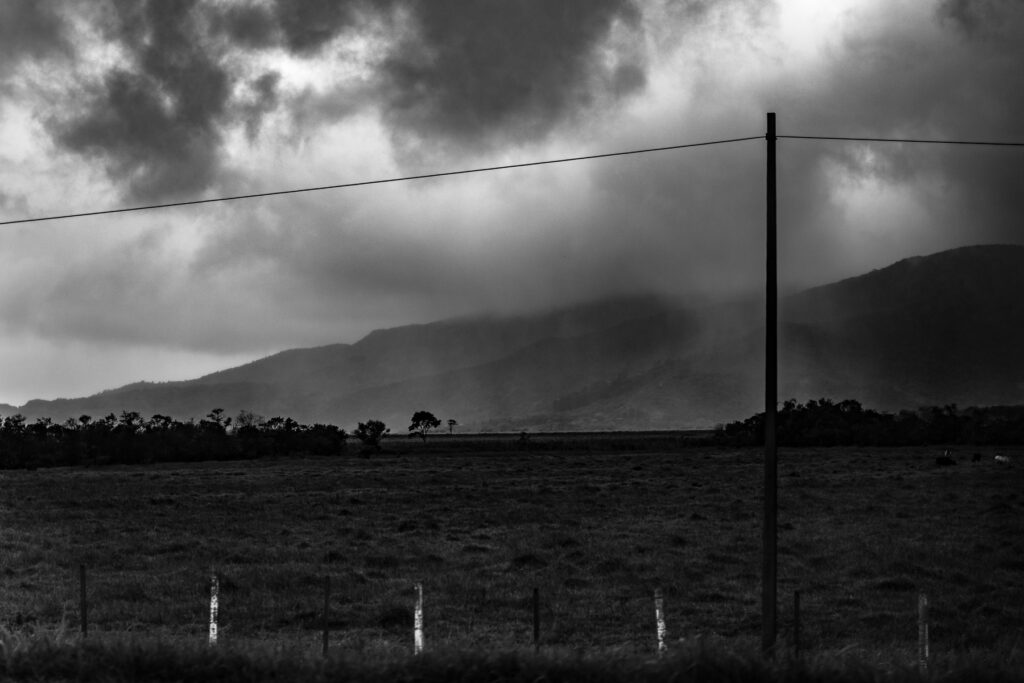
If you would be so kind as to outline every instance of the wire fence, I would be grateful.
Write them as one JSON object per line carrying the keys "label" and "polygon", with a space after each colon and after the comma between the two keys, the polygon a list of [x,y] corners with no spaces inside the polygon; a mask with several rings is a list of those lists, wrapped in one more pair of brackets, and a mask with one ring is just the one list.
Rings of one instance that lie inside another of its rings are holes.
{"label": "wire fence", "polygon": [[[178,638],[201,640],[211,646],[293,640],[305,651],[316,650],[325,657],[335,650],[385,649],[417,655],[432,647],[447,650],[469,643],[479,649],[498,651],[589,650],[660,656],[688,643],[716,636],[686,622],[684,605],[671,603],[673,592],[656,587],[646,594],[608,595],[608,605],[573,605],[562,596],[544,593],[539,587],[527,588],[498,619],[488,624],[487,632],[493,639],[495,622],[504,620],[503,634],[490,643],[473,635],[474,622],[455,619],[445,603],[452,595],[431,595],[429,585],[405,580],[401,598],[380,615],[376,630],[350,626],[347,616],[361,607],[345,600],[341,577],[329,574],[302,582],[310,590],[301,604],[302,626],[300,635],[232,626],[233,616],[249,610],[247,591],[213,567],[208,576],[206,599],[202,602],[191,597],[190,613],[205,615],[206,627],[177,625]],[[795,659],[814,654],[814,630],[824,627],[833,597],[818,594],[808,610],[807,591],[792,592],[792,602],[783,608],[783,636],[772,655]],[[929,597],[925,592],[908,592],[902,599],[890,601],[905,644],[896,655],[913,656],[920,670],[926,670],[935,653],[931,641],[931,615]],[[144,639],[146,632],[137,628],[126,633],[108,630],[89,620],[99,604],[85,564],[78,567],[78,605],[67,616],[72,625],[76,620],[80,639],[126,636]],[[587,625],[603,621],[618,633],[613,639],[588,639]],[[483,614],[497,610],[500,600],[482,595],[467,596]],[[585,637],[566,639],[567,627]],[[131,603],[132,595],[125,602],[106,592],[106,600]],[[358,637],[350,637],[354,631],[361,631]]]}

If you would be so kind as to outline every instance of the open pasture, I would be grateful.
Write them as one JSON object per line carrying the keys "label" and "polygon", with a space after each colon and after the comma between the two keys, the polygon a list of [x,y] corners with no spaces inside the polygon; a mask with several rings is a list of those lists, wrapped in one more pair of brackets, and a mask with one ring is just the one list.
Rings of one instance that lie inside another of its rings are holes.
{"label": "open pasture", "polygon": [[[426,648],[529,649],[532,641],[532,589],[540,589],[542,646],[564,650],[652,652],[656,643],[652,591],[664,591],[669,643],[702,636],[743,648],[756,649],[760,635],[761,451],[689,447],[675,452],[418,452],[410,440],[398,452],[321,458],[5,472],[1,474],[0,622],[11,631],[75,631],[78,627],[78,566],[87,566],[90,638],[205,639],[210,567],[220,574],[220,639],[226,643],[272,642],[312,650],[319,648],[324,574],[332,576],[331,647],[337,651],[408,651],[412,645],[414,583],[424,585]],[[916,644],[916,593],[926,591],[931,601],[933,651],[1009,652],[1021,645],[1024,597],[1024,453],[1001,449],[1013,462],[995,463],[995,450],[965,447],[953,452],[957,466],[936,467],[941,448],[779,450],[779,552],[780,646],[790,643],[792,591],[802,593],[801,642],[807,652],[847,651],[910,661]]]}

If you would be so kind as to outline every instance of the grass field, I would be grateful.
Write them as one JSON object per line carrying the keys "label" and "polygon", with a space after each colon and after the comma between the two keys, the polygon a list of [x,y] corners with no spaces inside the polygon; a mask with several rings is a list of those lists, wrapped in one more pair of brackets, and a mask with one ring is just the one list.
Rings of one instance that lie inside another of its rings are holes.
{"label": "grass field", "polygon": [[[332,652],[400,654],[412,649],[414,583],[424,585],[426,647],[491,652],[529,649],[532,637],[532,589],[540,588],[542,644],[550,652],[652,653],[655,645],[653,589],[663,589],[671,648],[698,638],[742,651],[757,651],[760,631],[761,455],[757,450],[684,449],[678,452],[417,452],[416,441],[402,441],[399,452],[330,458],[4,472],[0,475],[2,624],[9,632],[74,634],[78,627],[78,566],[88,567],[90,639],[197,643],[205,639],[210,566],[221,576],[220,639],[226,645],[319,649],[324,574],[332,576]],[[934,465],[941,448],[842,449],[780,451],[779,532],[780,645],[790,644],[792,590],[802,591],[802,645],[809,653],[854,653],[870,661],[914,661],[917,591],[930,595],[934,653],[1020,654],[1024,618],[1024,453],[1000,450],[1017,459],[1007,466],[994,463],[991,449],[961,448],[955,468]]]}
{"label": "grass field", "polygon": [[818,657],[769,661],[755,655],[740,655],[696,644],[687,645],[662,658],[597,654],[542,654],[475,652],[427,652],[419,656],[369,657],[354,658],[332,653],[329,657],[264,649],[208,648],[194,643],[188,646],[133,642],[60,644],[48,639],[35,639],[30,643],[0,636],[0,678],[6,681],[59,682],[73,681],[134,682],[140,681],[248,683],[259,681],[315,683],[333,681],[445,683],[559,681],[563,683],[734,683],[822,683],[921,683],[928,680],[938,683],[1018,683],[1024,679],[1021,661],[974,656],[939,657],[926,671],[906,666],[874,666],[847,656]]}

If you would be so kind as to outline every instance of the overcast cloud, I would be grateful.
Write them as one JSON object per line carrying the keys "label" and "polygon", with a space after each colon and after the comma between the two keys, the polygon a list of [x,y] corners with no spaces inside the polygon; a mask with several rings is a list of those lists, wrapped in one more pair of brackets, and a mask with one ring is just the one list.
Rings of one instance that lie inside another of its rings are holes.
{"label": "overcast cloud", "polygon": [[[765,111],[778,112],[779,133],[1024,140],[1024,4],[1017,0],[701,2],[602,0],[156,2],[105,0],[71,3],[14,0],[0,4],[0,211],[3,219],[380,178],[406,174],[763,134]],[[3,228],[6,265],[0,277],[0,402],[85,394],[133,381],[192,377],[285,348],[354,341],[374,328],[478,312],[527,310],[617,293],[654,290],[693,301],[756,292],[763,276],[764,142],[753,142],[434,180]],[[802,287],[855,275],[902,258],[968,244],[1023,243],[1024,157],[1015,149],[779,141],[781,261],[785,287]]]}

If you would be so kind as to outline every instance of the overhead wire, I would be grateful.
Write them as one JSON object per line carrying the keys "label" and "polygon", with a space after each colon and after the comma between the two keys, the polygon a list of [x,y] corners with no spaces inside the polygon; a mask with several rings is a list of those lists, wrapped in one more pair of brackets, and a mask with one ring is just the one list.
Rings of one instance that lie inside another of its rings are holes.
{"label": "overhead wire", "polygon": [[[596,154],[456,170],[327,185],[296,188],[192,200],[60,214],[0,221],[0,226],[77,218],[224,202],[374,185],[521,168],[690,148],[764,139],[765,135],[749,136]],[[959,140],[938,140],[934,139],[793,135],[777,134],[775,139],[791,139],[837,141],[957,145],[1011,147],[1024,147],[1024,142]]]}
{"label": "overhead wire", "polygon": [[956,145],[995,146],[1018,147],[1024,147],[1024,142],[992,141],[950,140],[894,138],[856,137],[832,136],[783,135],[782,135],[777,133],[776,138],[839,141],[887,142]]}
{"label": "overhead wire", "polygon": [[118,208],[0,221],[0,225],[9,225],[151,210],[267,197],[373,185],[520,168],[631,155],[723,144],[760,139],[764,139],[763,135],[752,136],[699,142],[631,150],[492,166],[397,177],[255,193]]}

